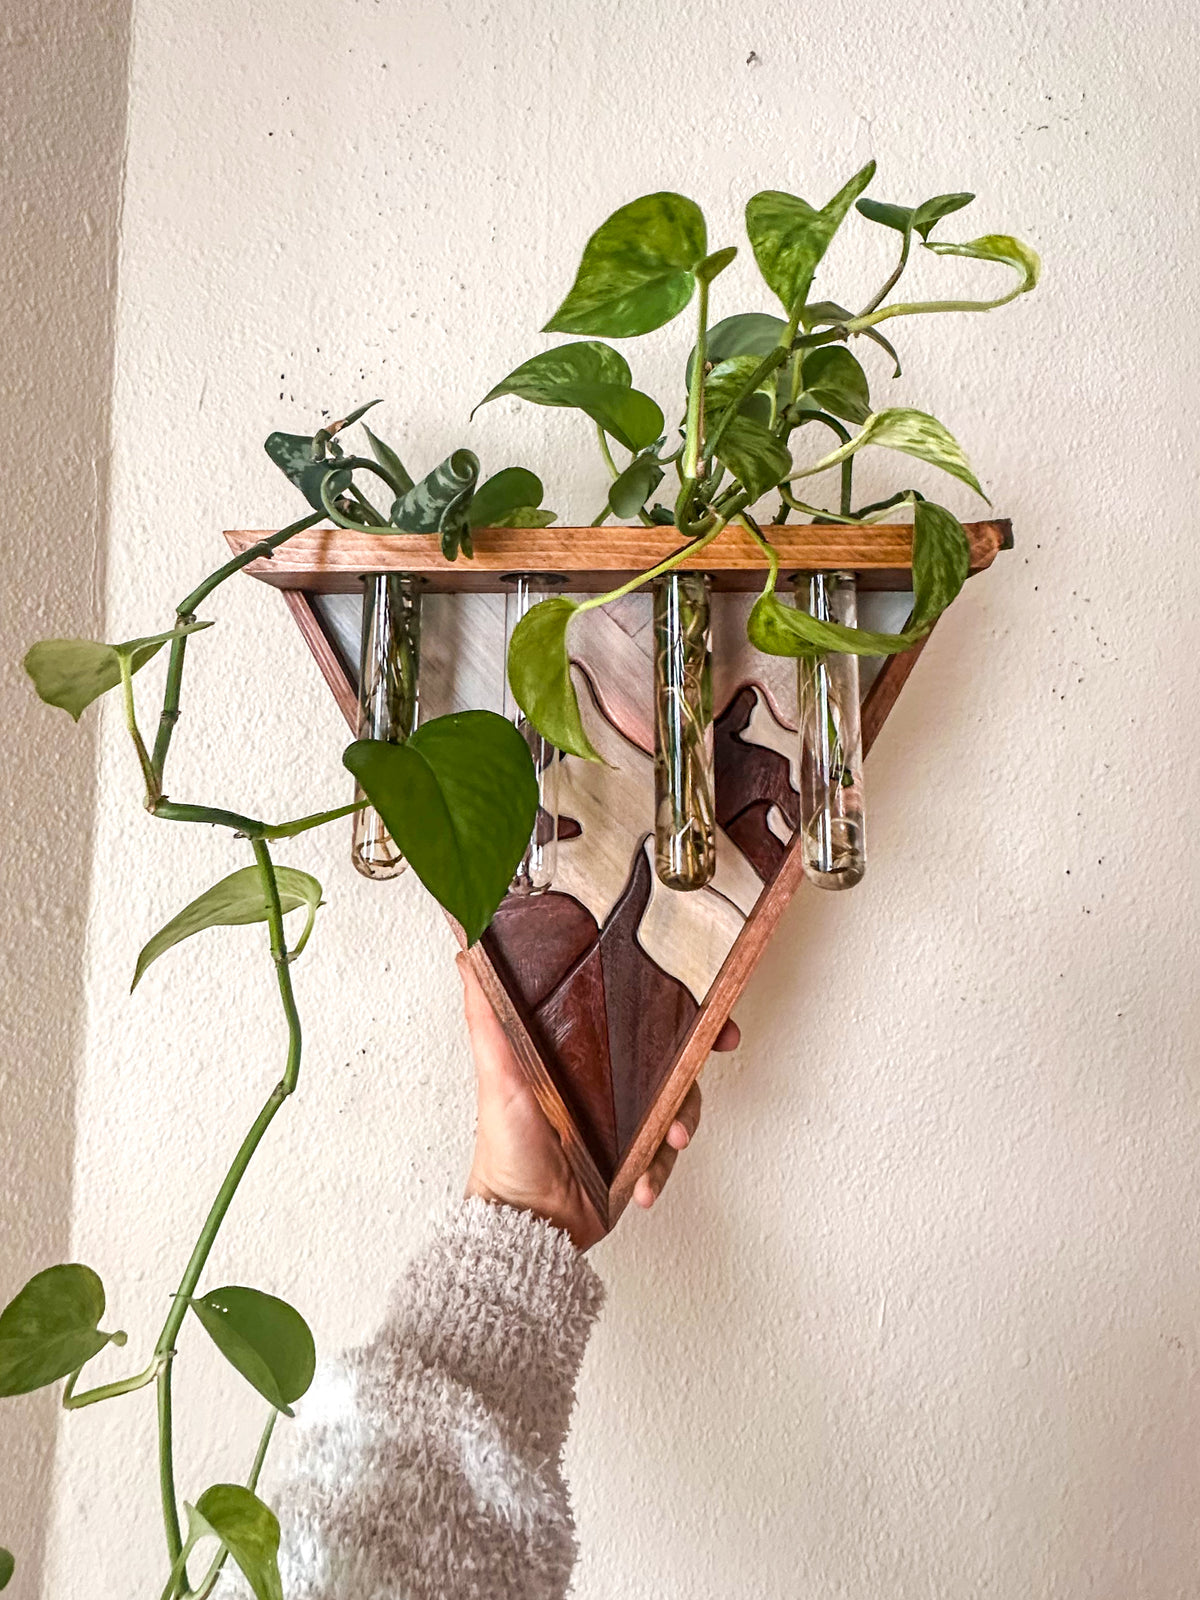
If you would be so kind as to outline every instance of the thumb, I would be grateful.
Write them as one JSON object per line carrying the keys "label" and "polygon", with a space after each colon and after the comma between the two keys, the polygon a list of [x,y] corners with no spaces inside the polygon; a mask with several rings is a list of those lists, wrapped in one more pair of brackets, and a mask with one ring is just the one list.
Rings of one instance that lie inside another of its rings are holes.
{"label": "thumb", "polygon": [[493,1098],[505,1103],[515,1091],[524,1087],[524,1078],[502,1026],[467,955],[462,952],[455,958],[464,989],[464,1008],[475,1065],[480,1108]]}

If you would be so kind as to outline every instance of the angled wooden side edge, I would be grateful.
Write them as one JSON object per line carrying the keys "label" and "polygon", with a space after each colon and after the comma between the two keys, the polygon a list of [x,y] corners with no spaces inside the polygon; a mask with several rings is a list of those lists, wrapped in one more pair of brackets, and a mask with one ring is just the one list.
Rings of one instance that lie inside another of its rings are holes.
{"label": "angled wooden side edge", "polygon": [[[770,937],[803,878],[800,833],[795,834],[777,874],[760,897],[719,972],[684,1041],[670,1073],[615,1174],[609,1193],[608,1226],[613,1226],[628,1203],[639,1176],[648,1168],[691,1086],[699,1074],[725,1021],[742,993]],[[862,726],[864,753],[869,751],[928,640],[929,635],[906,653],[891,657],[882,668],[863,705]]]}

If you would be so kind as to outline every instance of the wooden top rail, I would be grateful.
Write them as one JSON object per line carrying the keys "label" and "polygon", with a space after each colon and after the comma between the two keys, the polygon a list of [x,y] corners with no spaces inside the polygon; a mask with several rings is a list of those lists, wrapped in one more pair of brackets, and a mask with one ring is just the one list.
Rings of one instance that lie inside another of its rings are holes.
{"label": "wooden top rail", "polygon": [[[247,573],[280,589],[320,593],[355,592],[364,573],[395,571],[422,575],[432,591],[501,592],[507,574],[541,572],[562,574],[567,592],[600,592],[615,587],[668,557],[681,543],[674,527],[554,527],[539,529],[483,529],[474,534],[474,560],[445,561],[437,536],[315,528],[293,536],[274,556],[249,563]],[[800,570],[854,570],[863,588],[902,589],[910,587],[912,528],[908,525],[847,526],[786,524],[762,529],[778,550],[784,575]],[[683,568],[709,572],[715,589],[751,591],[761,587],[766,566],[761,549],[743,529],[730,527],[697,557],[682,563]],[[1011,523],[1004,519],[964,524],[971,546],[971,573],[988,568],[1000,550],[1012,547]],[[263,531],[229,531],[224,535],[235,555],[267,536]]]}

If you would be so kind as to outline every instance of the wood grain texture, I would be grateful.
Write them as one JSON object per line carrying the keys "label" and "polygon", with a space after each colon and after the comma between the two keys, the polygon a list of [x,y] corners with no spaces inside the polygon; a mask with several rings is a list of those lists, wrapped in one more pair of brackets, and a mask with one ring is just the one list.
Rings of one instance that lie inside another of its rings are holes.
{"label": "wood grain texture", "polygon": [[[390,536],[340,529],[311,529],[294,536],[271,557],[254,561],[245,570],[251,576],[281,589],[352,592],[366,572],[400,571],[423,574],[431,591],[500,592],[504,575],[516,572],[556,572],[564,575],[568,592],[601,592],[619,585],[681,548],[675,528],[605,527],[598,528],[486,529],[474,533],[475,559],[450,563],[442,557],[438,536],[399,534]],[[878,525],[867,528],[784,524],[762,530],[779,551],[783,571],[844,569],[859,572],[862,587],[906,588],[912,553],[912,526]],[[765,563],[759,546],[740,528],[731,528],[697,557],[684,561],[683,569],[710,572],[715,589],[750,590],[761,589]],[[1001,548],[1011,546],[1011,524],[1003,519],[964,524],[971,547],[971,572],[988,568]],[[262,531],[233,530],[224,535],[236,555],[266,536]]]}
{"label": "wood grain texture", "polygon": [[536,1013],[534,1030],[537,1040],[545,1045],[544,1058],[552,1062],[555,1082],[606,1183],[612,1179],[620,1152],[614,1097],[614,1081],[608,1025],[603,948],[598,942],[575,966],[563,983],[549,996]]}
{"label": "wood grain texture", "polygon": [[635,1134],[697,1012],[699,1003],[679,979],[667,973],[644,949],[638,931],[650,899],[653,871],[647,850],[637,851],[627,884],[600,934],[600,943],[615,1112],[617,1150],[623,1153]]}
{"label": "wood grain texture", "polygon": [[[617,1053],[628,1059],[636,1044],[638,1010],[658,1015],[664,1027],[660,1072],[644,1061],[623,1086],[618,1075],[597,1077],[592,1060],[575,1062],[581,1075],[578,1093],[558,1086],[509,987],[518,989],[494,944],[490,953],[485,941],[467,953],[514,1049],[517,1059],[549,1121],[557,1129],[578,1179],[605,1224],[611,1228],[630,1199],[634,1185],[656,1151],[803,876],[799,839],[780,841],[781,860],[752,909],[698,1008],[686,989],[647,958],[634,937],[634,964],[654,971],[623,974],[622,960],[604,962],[614,970],[603,986],[604,1032],[617,1034]],[[357,717],[357,693],[305,592],[285,589],[285,598],[351,728]],[[885,663],[865,700],[862,715],[864,752],[869,750],[924,648],[925,642]],[[750,791],[735,784],[730,803],[744,801],[738,815],[753,824],[758,870],[769,876],[778,856],[764,855],[763,822],[778,836],[789,829],[777,803],[768,804],[765,818],[756,813],[763,802],[749,799]],[[554,994],[542,989],[541,1010],[552,1032],[566,1025],[570,1056],[598,1050],[601,1028],[593,994],[590,1026],[577,1025],[573,1018],[552,1019]],[[634,647],[625,664],[630,667],[644,649],[636,614],[631,610],[617,622]],[[665,977],[680,1004],[663,1006],[664,996],[656,993],[650,1006],[643,979]],[[734,707],[729,732],[739,743],[746,738],[745,706]],[[642,731],[633,703],[618,693],[606,709],[629,712],[636,732]],[[599,675],[601,651],[588,650],[592,672]],[[776,747],[780,723],[774,718],[769,744]],[[775,778],[768,787],[784,799],[782,782]],[[670,1062],[672,1037],[678,1041],[678,1052]],[[782,678],[773,699],[787,688]],[[628,987],[630,995],[622,998],[615,991]],[[751,839],[737,841],[745,850]],[[759,699],[760,712],[770,702]],[[540,1033],[539,1021],[528,1019]]]}
{"label": "wood grain texture", "polygon": [[[580,1183],[604,1225],[609,1226],[609,1188],[559,1091],[549,1073],[523,1021],[481,942],[466,952],[466,959],[472,966],[512,1045],[519,1064],[533,1090],[544,1113],[561,1138],[565,1152]],[[462,943],[461,931],[451,922]]]}

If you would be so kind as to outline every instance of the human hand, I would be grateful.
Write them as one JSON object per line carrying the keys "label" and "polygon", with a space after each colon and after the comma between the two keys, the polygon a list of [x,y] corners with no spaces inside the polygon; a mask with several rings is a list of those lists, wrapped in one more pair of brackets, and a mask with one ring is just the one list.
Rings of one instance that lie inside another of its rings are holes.
{"label": "human hand", "polygon": [[[585,1250],[604,1236],[606,1229],[577,1180],[558,1134],[545,1116],[473,968],[463,955],[457,960],[464,987],[465,1012],[476,1069],[478,1113],[475,1150],[466,1194],[530,1211],[567,1232],[578,1249]],[[693,1084],[647,1171],[638,1180],[632,1197],[642,1208],[650,1208],[660,1193],[679,1154],[691,1141],[700,1120],[701,1096],[698,1084]],[[735,1049],[741,1036],[736,1023],[726,1022],[713,1047],[719,1051]]]}

